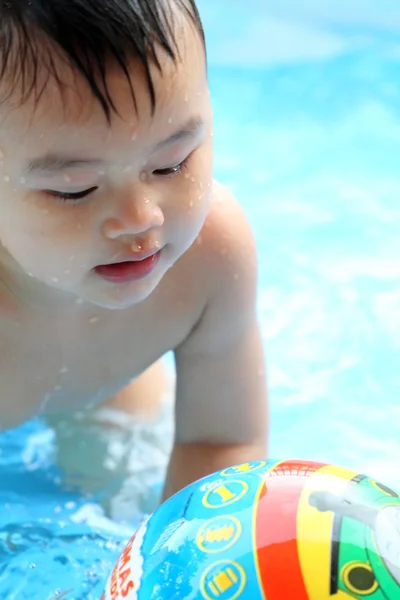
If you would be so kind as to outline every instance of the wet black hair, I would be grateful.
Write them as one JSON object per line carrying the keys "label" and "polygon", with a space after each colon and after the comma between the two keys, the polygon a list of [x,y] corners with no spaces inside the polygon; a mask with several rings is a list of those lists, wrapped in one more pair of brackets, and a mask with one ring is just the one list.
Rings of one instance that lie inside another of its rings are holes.
{"label": "wet black hair", "polygon": [[[155,92],[150,69],[152,61],[161,70],[156,50],[162,49],[175,63],[178,57],[173,15],[174,9],[178,8],[196,28],[205,46],[203,29],[199,13],[194,0],[0,0],[0,83],[7,82],[5,94],[0,97],[0,103],[11,98],[14,92],[18,92],[22,103],[33,93],[37,101],[43,93],[48,79],[52,76],[62,90],[63,84],[55,58],[63,57],[86,81],[109,121],[112,111],[117,112],[107,85],[107,71],[111,62],[118,65],[128,80],[134,103],[135,97],[130,74],[132,59],[136,59],[144,69],[153,112],[156,104]],[[43,83],[43,72],[47,76]]]}

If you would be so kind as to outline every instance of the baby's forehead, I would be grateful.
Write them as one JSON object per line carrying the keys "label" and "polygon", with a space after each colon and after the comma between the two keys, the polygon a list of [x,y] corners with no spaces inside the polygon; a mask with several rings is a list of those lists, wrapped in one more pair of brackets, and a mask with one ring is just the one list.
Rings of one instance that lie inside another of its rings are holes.
{"label": "baby's forehead", "polygon": [[[49,153],[53,151],[86,157],[94,155],[108,156],[111,162],[119,154],[122,148],[126,149],[127,161],[130,152],[141,152],[154,147],[184,125],[194,116],[206,121],[211,118],[208,86],[204,68],[190,69],[185,66],[166,64],[161,72],[155,71],[154,78],[156,97],[156,111],[152,114],[148,89],[140,76],[140,65],[132,65],[132,77],[137,103],[133,103],[127,79],[120,70],[109,72],[109,87],[117,112],[112,114],[110,124],[106,119],[100,105],[84,81],[72,73],[69,85],[62,88],[62,96],[56,82],[48,82],[48,89],[44,91],[37,104],[33,98],[19,106],[7,111],[6,107],[0,108],[0,147],[5,148],[8,156],[14,155],[13,161],[24,166],[38,155]],[[23,148],[22,152],[18,151],[18,159],[15,153],[18,148]]]}
{"label": "baby's forehead", "polygon": [[84,127],[106,131],[110,124],[119,120],[136,129],[143,121],[152,121],[155,115],[161,119],[176,119],[180,112],[193,102],[197,103],[200,95],[208,90],[204,66],[197,50],[185,53],[185,59],[175,64],[166,57],[160,60],[161,71],[153,66],[152,71],[156,105],[153,113],[149,92],[142,65],[135,59],[129,63],[129,79],[120,68],[111,66],[107,73],[107,86],[110,99],[115,109],[111,115],[111,123],[108,123],[100,104],[85,80],[67,64],[60,64],[59,78],[48,77],[39,96],[34,93],[23,99],[18,98],[18,94],[0,106],[0,131],[7,129],[15,134],[16,128],[28,131],[39,130],[46,124],[58,130]]}

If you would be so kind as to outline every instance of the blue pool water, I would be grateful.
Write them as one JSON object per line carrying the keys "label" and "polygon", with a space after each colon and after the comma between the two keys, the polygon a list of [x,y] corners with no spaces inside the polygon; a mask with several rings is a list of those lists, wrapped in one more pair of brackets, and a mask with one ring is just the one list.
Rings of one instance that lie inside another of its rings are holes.
{"label": "blue pool water", "polygon": [[[210,79],[215,115],[215,175],[233,189],[244,206],[256,234],[260,264],[259,310],[267,356],[271,407],[271,456],[326,460],[363,470],[400,489],[399,403],[400,297],[400,180],[398,176],[400,149],[400,10],[394,0],[377,1],[329,2],[282,0],[277,4],[266,0],[202,0],[198,3],[204,18],[209,47]],[[106,576],[135,523],[108,518],[99,504],[100,493],[84,495],[65,491],[63,475],[54,462],[54,434],[42,421],[36,421],[0,436],[0,597],[10,600],[49,600],[71,590],[64,598],[98,600]]]}

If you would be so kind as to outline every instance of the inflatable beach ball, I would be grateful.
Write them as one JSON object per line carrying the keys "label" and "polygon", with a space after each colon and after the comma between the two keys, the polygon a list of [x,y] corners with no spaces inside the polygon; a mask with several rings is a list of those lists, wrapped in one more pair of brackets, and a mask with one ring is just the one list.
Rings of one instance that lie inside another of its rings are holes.
{"label": "inflatable beach ball", "polygon": [[190,485],[165,502],[139,529],[122,554],[109,578],[102,600],[362,600],[400,600],[400,497],[396,492],[365,475],[330,465],[294,460],[257,462],[231,467]]}

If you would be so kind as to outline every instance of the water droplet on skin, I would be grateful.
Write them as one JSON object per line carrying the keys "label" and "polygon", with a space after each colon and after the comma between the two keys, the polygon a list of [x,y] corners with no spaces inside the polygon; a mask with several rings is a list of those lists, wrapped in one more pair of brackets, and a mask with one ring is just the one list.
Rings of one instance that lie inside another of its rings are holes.
{"label": "water droplet on skin", "polygon": [[29,277],[33,277],[33,274],[31,272],[27,272],[27,274]]}
{"label": "water droplet on skin", "polygon": [[52,282],[57,283],[59,282],[59,279],[57,277],[53,277],[51,280]]}
{"label": "water droplet on skin", "polygon": [[99,317],[92,317],[91,319],[90,317],[89,323],[92,324],[93,324],[99,321]]}
{"label": "water droplet on skin", "polygon": [[169,124],[172,124],[173,120],[172,118],[169,118],[168,121]]}
{"label": "water droplet on skin", "polygon": [[137,135],[138,135],[136,131],[132,134],[131,139],[133,141],[135,141],[137,139]]}
{"label": "water droplet on skin", "polygon": [[65,367],[65,366],[61,368],[59,372],[61,373],[59,374],[64,374],[68,372],[68,367]]}
{"label": "water droplet on skin", "polygon": [[148,176],[146,172],[143,171],[140,175],[140,181],[145,182],[148,180]]}
{"label": "water droplet on skin", "polygon": [[25,184],[26,183],[26,179],[24,177],[20,177],[20,182],[21,184]]}
{"label": "water droplet on skin", "polygon": [[191,180],[191,182],[195,183],[194,182],[196,181],[194,177],[192,177]]}
{"label": "water droplet on skin", "polygon": [[141,251],[142,249],[142,245],[140,243],[134,242],[131,245],[131,249],[135,252]]}
{"label": "water droplet on skin", "polygon": [[189,207],[192,208],[194,206],[194,202],[191,200],[189,203]]}
{"label": "water droplet on skin", "polygon": [[184,102],[186,103],[189,102],[189,97],[187,93],[184,98]]}
{"label": "water droplet on skin", "polygon": [[71,181],[71,177],[70,176],[66,174],[65,176],[64,174],[64,179],[66,182],[70,182]]}
{"label": "water droplet on skin", "polygon": [[187,172],[184,176],[184,180],[185,178],[186,180],[190,178],[190,176]]}
{"label": "water droplet on skin", "polygon": [[3,178],[3,179],[5,182],[9,182],[10,181],[10,177],[9,175],[5,175]]}

